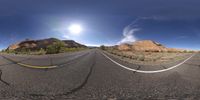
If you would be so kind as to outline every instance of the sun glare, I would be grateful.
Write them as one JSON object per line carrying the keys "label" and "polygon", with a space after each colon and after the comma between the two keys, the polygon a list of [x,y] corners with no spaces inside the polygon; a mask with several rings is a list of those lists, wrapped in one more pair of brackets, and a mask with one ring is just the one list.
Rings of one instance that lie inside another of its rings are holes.
{"label": "sun glare", "polygon": [[71,34],[73,34],[77,35],[81,33],[82,32],[82,28],[81,25],[77,24],[73,24],[71,25],[70,25],[68,29]]}

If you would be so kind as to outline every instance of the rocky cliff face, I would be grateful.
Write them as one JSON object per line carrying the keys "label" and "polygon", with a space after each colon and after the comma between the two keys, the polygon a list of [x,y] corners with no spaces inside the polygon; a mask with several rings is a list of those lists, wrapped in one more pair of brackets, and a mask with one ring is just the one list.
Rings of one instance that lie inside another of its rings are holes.
{"label": "rocky cliff face", "polygon": [[14,50],[18,48],[19,48],[19,44],[14,44],[10,45],[7,49],[8,50]]}
{"label": "rocky cliff face", "polygon": [[126,51],[130,51],[131,49],[131,45],[127,44],[120,44],[122,45],[118,45],[118,50]]}
{"label": "rocky cliff face", "polygon": [[44,49],[48,47],[46,46],[48,46],[58,41],[63,42],[65,46],[69,48],[74,48],[85,47],[87,46],[78,43],[72,40],[61,40],[54,38],[47,38],[49,39],[35,40],[26,40],[19,43],[13,44],[8,47],[7,50],[16,50],[25,49],[23,48],[27,49],[34,50],[42,48]]}
{"label": "rocky cliff face", "polygon": [[145,40],[143,41],[137,41],[132,44],[132,50],[139,51],[156,52],[166,51],[167,48],[160,44],[150,40]]}
{"label": "rocky cliff face", "polygon": [[129,51],[131,50],[134,51],[151,52],[177,52],[184,51],[184,50],[172,48],[167,48],[161,44],[158,43],[151,40],[145,40],[141,41],[137,41],[130,44],[124,44],[118,45],[118,50]]}
{"label": "rocky cliff face", "polygon": [[72,40],[63,40],[63,42],[64,42],[66,47],[86,47],[86,46],[78,43]]}

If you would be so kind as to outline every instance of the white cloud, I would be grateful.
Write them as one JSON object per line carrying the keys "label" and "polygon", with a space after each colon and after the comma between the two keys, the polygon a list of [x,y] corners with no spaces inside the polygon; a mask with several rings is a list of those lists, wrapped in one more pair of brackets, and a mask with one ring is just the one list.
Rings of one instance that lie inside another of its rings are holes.
{"label": "white cloud", "polygon": [[150,17],[140,17],[136,18],[133,22],[124,28],[123,33],[123,38],[116,44],[129,43],[134,42],[138,39],[134,36],[135,32],[136,32],[140,30],[141,28],[140,29],[138,25],[140,21],[147,20],[151,20],[149,19],[154,20],[165,20],[165,19],[159,16],[152,16]]}
{"label": "white cloud", "polygon": [[134,29],[126,30],[127,29],[124,30],[123,35],[124,36],[122,40],[117,43],[119,44],[126,43],[135,42],[137,39],[134,35],[135,32],[140,30],[137,28],[132,28]]}
{"label": "white cloud", "polygon": [[123,31],[123,37],[117,44],[129,43],[134,42],[138,39],[134,36],[135,32],[139,31],[141,29],[137,27],[139,26],[137,24],[140,20],[144,20],[149,18],[147,17],[140,17],[136,19],[132,22],[132,23],[125,27]]}

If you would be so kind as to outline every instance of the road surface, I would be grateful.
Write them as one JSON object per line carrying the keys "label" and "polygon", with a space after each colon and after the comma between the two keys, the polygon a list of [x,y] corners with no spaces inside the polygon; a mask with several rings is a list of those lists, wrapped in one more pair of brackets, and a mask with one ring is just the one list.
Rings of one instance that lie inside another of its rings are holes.
{"label": "road surface", "polygon": [[[0,100],[144,100],[164,100],[168,99],[175,100],[200,100],[200,54],[196,54],[181,65],[170,70],[159,73],[141,73],[125,69],[114,63],[102,54],[102,51],[95,49],[72,53],[66,53],[54,55],[35,56],[15,55],[1,54],[0,59]],[[130,68],[140,70],[149,71],[160,70],[170,68],[170,66],[176,65],[182,62],[171,63],[167,65],[151,66],[146,66],[130,64],[119,60],[107,54],[106,55],[118,63]],[[55,66],[55,68],[45,68],[49,66]],[[41,67],[43,68],[30,68],[37,66]],[[21,65],[24,64],[25,66]]]}

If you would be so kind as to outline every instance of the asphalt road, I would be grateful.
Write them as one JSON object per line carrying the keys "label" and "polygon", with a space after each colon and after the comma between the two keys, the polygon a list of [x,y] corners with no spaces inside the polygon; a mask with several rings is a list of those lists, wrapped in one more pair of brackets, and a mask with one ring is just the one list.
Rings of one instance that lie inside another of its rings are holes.
{"label": "asphalt road", "polygon": [[[0,59],[0,100],[144,100],[164,100],[168,99],[173,100],[200,100],[200,54],[197,54],[180,66],[164,72],[158,73],[149,74],[141,73],[130,71],[119,66],[111,61],[103,55],[102,56],[102,51],[95,49],[72,53],[67,53],[54,55],[36,56],[14,55],[1,54]],[[109,55],[108,56],[117,62],[128,67],[133,68],[139,70],[143,70],[147,71],[158,70],[166,69],[181,62],[171,63],[167,65],[151,66],[146,66],[130,64],[119,60]],[[21,65],[17,63],[22,63],[27,65],[40,66],[56,66],[55,68],[47,69],[48,68],[38,69],[32,68]]]}

